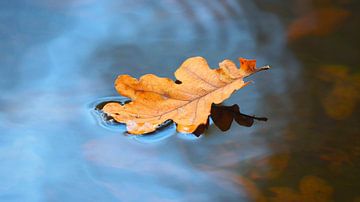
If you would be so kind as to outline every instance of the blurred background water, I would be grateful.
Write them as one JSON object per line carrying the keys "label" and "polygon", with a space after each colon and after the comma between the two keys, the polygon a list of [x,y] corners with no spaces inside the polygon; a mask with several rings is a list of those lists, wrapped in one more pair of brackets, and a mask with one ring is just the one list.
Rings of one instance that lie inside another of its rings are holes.
{"label": "blurred background water", "polygon": [[[360,85],[359,0],[278,0],[256,1],[231,0],[217,1],[163,0],[159,1],[71,0],[2,0],[0,7],[0,201],[360,201],[360,183],[359,93]],[[250,129],[234,124],[228,132],[222,132],[212,125],[200,139],[191,135],[177,134],[173,125],[152,136],[134,137],[127,135],[123,126],[105,124],[94,108],[96,104],[109,99],[119,99],[112,84],[118,74],[129,74],[135,77],[148,73],[173,78],[173,73],[183,60],[192,56],[204,56],[213,68],[223,59],[256,58],[258,66],[269,64],[273,67],[270,71],[258,73],[250,78],[256,82],[235,93],[225,104],[239,104],[242,112],[270,118],[268,122],[258,122]]]}

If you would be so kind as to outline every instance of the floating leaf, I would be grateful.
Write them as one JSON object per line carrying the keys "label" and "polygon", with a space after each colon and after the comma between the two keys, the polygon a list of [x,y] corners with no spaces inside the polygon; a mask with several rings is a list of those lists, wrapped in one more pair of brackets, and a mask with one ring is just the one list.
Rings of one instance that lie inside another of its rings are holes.
{"label": "floating leaf", "polygon": [[[263,117],[259,117],[247,115],[240,112],[238,105],[226,106],[213,104],[211,107],[211,112],[210,117],[218,128],[223,131],[227,131],[230,127],[234,119],[239,125],[249,127],[253,126],[254,120],[267,121],[267,118]],[[194,132],[192,132],[194,135],[199,136],[205,132],[209,125],[209,118],[206,124],[200,124]],[[95,110],[102,110],[105,105],[109,103],[114,103],[114,101],[106,101],[96,105]],[[104,121],[116,122],[113,117],[104,114],[103,117]],[[173,122],[171,121],[167,121],[162,124],[157,128],[160,129],[167,126]],[[127,100],[122,102],[116,102],[122,105],[131,101]]]}
{"label": "floating leaf", "polygon": [[109,103],[104,106],[103,111],[117,121],[126,124],[128,132],[134,134],[143,134],[155,131],[160,124],[168,120],[173,120],[177,125],[178,132],[192,133],[202,124],[206,125],[212,104],[219,104],[229,97],[233,92],[250,83],[244,82],[244,78],[252,74],[261,70],[269,69],[268,65],[259,69],[255,67],[255,60],[240,59],[241,68],[239,70],[231,60],[225,60],[220,63],[218,69],[210,69],[205,59],[201,57],[194,57],[186,60],[175,73],[177,82],[167,78],[161,78],[151,74],[144,75],[138,80],[128,75],[120,75],[115,82],[115,89],[122,95],[128,97],[133,101],[124,105],[117,103]]}

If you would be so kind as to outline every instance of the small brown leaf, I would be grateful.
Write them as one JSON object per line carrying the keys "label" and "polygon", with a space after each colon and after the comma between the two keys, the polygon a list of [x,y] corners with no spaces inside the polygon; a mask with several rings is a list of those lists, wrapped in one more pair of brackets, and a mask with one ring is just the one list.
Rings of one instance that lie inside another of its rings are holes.
{"label": "small brown leaf", "polygon": [[255,68],[255,60],[249,60],[240,58],[240,70],[231,60],[225,60],[219,64],[220,68],[216,69],[210,69],[205,59],[201,57],[194,57],[186,60],[175,73],[177,83],[167,78],[161,78],[151,74],[144,75],[138,80],[128,75],[120,75],[115,82],[115,87],[120,94],[124,96],[128,97],[132,100],[129,104],[122,105],[118,103],[109,103],[104,106],[103,111],[118,122],[126,124],[128,132],[134,134],[142,134],[155,131],[159,125],[167,120],[173,120],[177,125],[178,132],[193,133],[199,125],[204,124],[206,125],[212,103],[219,104],[229,97],[235,91],[250,83],[244,82],[243,78],[261,70],[269,69],[268,65],[261,68]]}

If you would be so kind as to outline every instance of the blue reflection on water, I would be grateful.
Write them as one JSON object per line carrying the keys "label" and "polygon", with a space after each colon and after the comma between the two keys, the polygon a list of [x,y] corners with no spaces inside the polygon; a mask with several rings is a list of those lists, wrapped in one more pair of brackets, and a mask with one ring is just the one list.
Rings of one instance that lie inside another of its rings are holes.
{"label": "blue reflection on water", "polygon": [[[242,187],[232,176],[241,174],[240,163],[245,160],[264,155],[270,152],[264,139],[254,134],[261,134],[261,125],[248,129],[234,125],[225,137],[215,127],[210,127],[207,136],[202,138],[183,138],[171,127],[152,137],[127,137],[123,126],[115,127],[111,130],[104,129],[94,117],[87,104],[117,93],[113,88],[113,81],[117,74],[130,74],[136,77],[149,72],[172,78],[172,73],[185,58],[196,55],[205,56],[213,67],[224,58],[236,59],[238,56],[256,58],[260,64],[270,63],[277,68],[266,75],[257,75],[253,78],[257,83],[246,88],[230,99],[228,103],[239,103],[242,109],[251,113],[260,113],[265,85],[279,85],[277,89],[266,90],[280,95],[287,90],[280,83],[290,74],[281,67],[287,65],[295,75],[296,63],[285,49],[281,22],[272,14],[261,11],[252,2],[220,1],[120,1],[67,0],[58,2],[42,0],[38,1],[1,1],[0,6],[0,34],[2,38],[0,60],[0,93],[0,201],[144,201],[240,201],[248,198]],[[281,128],[283,123],[275,120],[270,127]],[[264,39],[258,40],[263,32],[267,33]]]}

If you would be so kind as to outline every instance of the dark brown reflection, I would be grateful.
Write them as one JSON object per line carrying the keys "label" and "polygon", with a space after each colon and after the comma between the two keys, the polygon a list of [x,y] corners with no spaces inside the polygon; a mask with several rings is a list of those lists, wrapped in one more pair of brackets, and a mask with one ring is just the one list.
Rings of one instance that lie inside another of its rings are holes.
{"label": "dark brown reflection", "polygon": [[241,125],[249,127],[253,125],[254,119],[259,119],[265,121],[268,119],[264,118],[258,118],[240,113],[240,111],[239,106],[235,104],[236,105],[228,106],[219,106],[213,105],[211,109],[211,117],[217,127],[223,131],[225,131],[229,129],[231,125],[233,120],[234,120],[240,125]]}
{"label": "dark brown reflection", "polygon": [[[226,131],[230,129],[230,128],[234,119],[239,125],[249,127],[253,126],[254,120],[263,121],[267,121],[267,118],[263,117],[257,117],[248,115],[241,113],[238,105],[236,104],[229,106],[217,105],[213,104],[211,108],[211,112],[206,124],[199,125],[197,129],[192,133],[198,137],[205,132],[209,125],[209,118],[211,118],[216,126],[222,131]],[[131,101],[127,100],[122,102],[118,101],[108,101],[99,103],[95,106],[95,110],[101,111],[104,106],[108,103],[112,102],[116,102],[122,105]],[[173,121],[169,120],[163,123],[164,124],[159,125],[158,130],[162,130],[164,127],[169,126]],[[103,114],[103,120],[108,121],[116,122],[112,117],[105,114]]]}
{"label": "dark brown reflection", "polygon": [[[229,130],[234,119],[239,125],[249,127],[253,126],[254,120],[264,121],[267,121],[267,118],[263,117],[257,117],[248,115],[241,113],[238,105],[236,104],[229,106],[217,105],[213,104],[211,108],[211,112],[210,117],[213,121],[216,126],[222,131],[226,131]],[[208,124],[202,124],[195,130],[193,134],[197,136],[199,136],[204,133],[206,129],[207,129],[209,124],[209,119],[207,123]]]}

